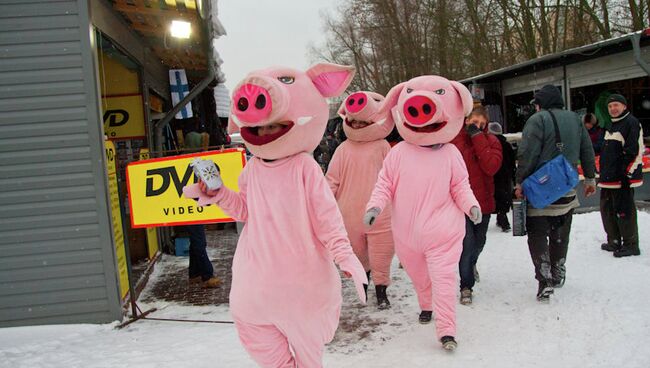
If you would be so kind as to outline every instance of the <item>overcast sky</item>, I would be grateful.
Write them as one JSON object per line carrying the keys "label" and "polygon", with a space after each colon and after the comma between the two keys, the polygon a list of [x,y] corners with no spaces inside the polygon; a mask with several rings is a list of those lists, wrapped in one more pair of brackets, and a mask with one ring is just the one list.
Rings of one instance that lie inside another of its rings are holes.
{"label": "overcast sky", "polygon": [[228,35],[218,38],[218,51],[224,61],[221,67],[226,75],[226,85],[230,91],[250,71],[275,65],[286,66],[305,70],[310,64],[308,57],[308,45],[313,44],[323,44],[325,39],[320,13],[324,11],[332,12],[339,0],[219,0],[218,5],[219,18]]}

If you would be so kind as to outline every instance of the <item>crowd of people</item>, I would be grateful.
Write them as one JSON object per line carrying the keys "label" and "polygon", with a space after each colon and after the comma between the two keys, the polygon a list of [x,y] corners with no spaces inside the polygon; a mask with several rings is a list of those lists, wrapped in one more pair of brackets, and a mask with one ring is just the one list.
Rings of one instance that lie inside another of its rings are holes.
{"label": "crowd of people", "polygon": [[[377,308],[385,311],[392,306],[387,292],[391,279],[391,261],[396,254],[413,284],[420,308],[418,323],[434,322],[439,343],[448,351],[456,348],[456,304],[471,305],[478,275],[477,262],[485,244],[491,215],[496,213],[496,223],[504,232],[512,229],[507,216],[515,197],[522,199],[527,195],[521,183],[560,154],[574,167],[582,165],[584,196],[596,194],[595,148],[600,154],[601,213],[607,240],[601,247],[619,257],[640,255],[633,188],[641,185],[643,140],[639,122],[628,112],[625,97],[613,93],[608,101],[612,127],[601,131],[593,115],[582,118],[565,108],[559,88],[549,85],[538,90],[531,102],[537,110],[527,121],[516,153],[503,135],[500,122],[491,122],[485,108],[476,106],[468,90],[459,83],[436,76],[420,76],[394,86],[385,97],[371,91],[357,91],[346,97],[339,110],[341,119],[328,128],[326,98],[342,94],[352,78],[353,69],[331,64],[318,64],[306,72],[276,67],[249,74],[246,87],[234,92],[233,115],[248,149],[254,154],[239,178],[239,193],[224,187],[208,190],[203,182],[184,188],[185,196],[198,199],[200,205],[215,204],[245,225],[234,257],[230,307],[242,344],[260,366],[321,366],[324,344],[333,339],[341,306],[341,286],[334,264],[354,282],[361,303],[368,301],[368,283],[373,281]],[[566,280],[566,264],[573,211],[579,205],[576,188],[568,189],[543,208],[527,205],[526,224],[530,254],[538,285],[536,298],[544,303]],[[403,141],[391,146],[386,140],[395,127]],[[346,135],[343,143],[336,144],[336,127]]]}

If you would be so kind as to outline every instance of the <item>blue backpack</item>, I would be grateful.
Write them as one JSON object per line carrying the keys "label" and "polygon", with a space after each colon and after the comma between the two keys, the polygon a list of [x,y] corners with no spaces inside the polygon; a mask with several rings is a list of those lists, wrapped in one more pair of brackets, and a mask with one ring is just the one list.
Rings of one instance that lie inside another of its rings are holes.
{"label": "blue backpack", "polygon": [[572,165],[562,153],[564,147],[560,135],[556,119],[552,112],[548,111],[552,118],[555,130],[555,140],[559,153],[555,158],[546,162],[532,174],[523,181],[522,187],[525,197],[532,207],[539,209],[546,207],[562,197],[572,189],[579,183],[579,179],[578,174]]}

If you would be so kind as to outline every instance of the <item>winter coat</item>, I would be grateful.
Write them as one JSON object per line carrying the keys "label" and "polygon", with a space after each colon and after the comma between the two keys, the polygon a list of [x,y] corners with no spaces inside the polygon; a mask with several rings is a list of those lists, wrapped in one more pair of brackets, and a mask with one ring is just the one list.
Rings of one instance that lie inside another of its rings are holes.
{"label": "winter coat", "polygon": [[623,184],[632,187],[637,187],[643,185],[642,160],[643,150],[644,150],[642,129],[638,120],[628,111],[625,111],[620,118],[613,118],[611,127],[607,131],[605,135],[605,141],[601,155],[600,162],[600,181],[598,186],[602,188],[621,188]]}
{"label": "winter coat", "polygon": [[[555,141],[555,133],[553,121],[548,110],[542,110],[532,115],[525,124],[520,144],[517,151],[518,165],[516,176],[516,183],[520,184],[544,164],[559,154]],[[585,178],[594,180],[595,176],[595,159],[592,144],[586,129],[576,113],[558,108],[550,108],[556,118],[561,139],[564,147],[562,152],[568,161],[576,167],[580,162]],[[528,208],[528,216],[560,216],[579,206],[579,202],[577,198],[575,188],[554,203],[543,209],[535,209],[530,206]]]}
{"label": "winter coat", "polygon": [[452,142],[459,150],[467,167],[469,178],[471,188],[480,205],[482,213],[486,214],[493,213],[496,208],[494,195],[495,189],[493,177],[501,167],[502,159],[502,151],[501,144],[495,136],[487,132],[481,131],[477,134],[470,136],[465,129],[462,129]]}
{"label": "winter coat", "polygon": [[516,169],[516,159],[515,152],[512,146],[503,135],[495,135],[502,147],[502,163],[500,168],[494,176],[495,197],[496,207],[496,212],[501,213],[508,212],[512,206],[514,178]]}
{"label": "winter coat", "polygon": [[604,130],[601,128],[597,126],[593,126],[592,128],[588,130],[588,132],[595,154],[595,155],[599,155],[601,152],[604,142]]}

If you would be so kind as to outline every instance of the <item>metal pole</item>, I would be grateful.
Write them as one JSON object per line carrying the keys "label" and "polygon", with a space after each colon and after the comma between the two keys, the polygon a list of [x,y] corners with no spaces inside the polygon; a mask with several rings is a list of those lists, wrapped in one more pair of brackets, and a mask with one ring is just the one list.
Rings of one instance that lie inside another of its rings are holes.
{"label": "metal pole", "polygon": [[641,32],[634,34],[631,39],[634,51],[634,56],[635,60],[640,67],[646,72],[646,74],[650,76],[650,65],[643,59],[641,55],[640,44],[641,36]]}

